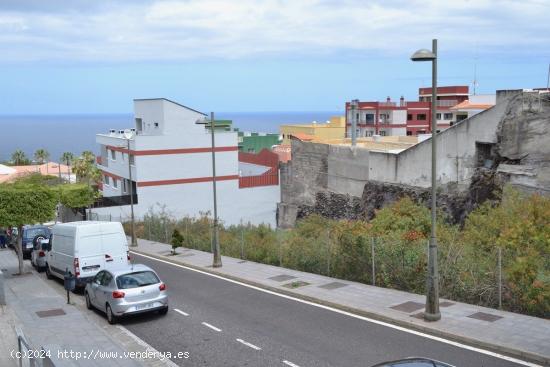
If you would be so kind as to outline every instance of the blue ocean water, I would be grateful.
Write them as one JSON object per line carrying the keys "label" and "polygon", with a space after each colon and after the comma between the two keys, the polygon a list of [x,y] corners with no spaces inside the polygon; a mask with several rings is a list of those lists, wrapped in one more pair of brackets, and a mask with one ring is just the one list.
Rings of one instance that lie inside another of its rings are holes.
{"label": "blue ocean water", "polygon": [[[46,149],[50,154],[50,159],[57,161],[64,151],[69,151],[78,156],[84,150],[98,151],[98,147],[95,142],[95,133],[107,133],[109,129],[121,129],[133,127],[133,114],[110,114],[106,115],[58,115],[0,116],[0,162],[9,160],[16,149],[24,150],[28,158],[32,158],[33,152],[40,148]],[[280,124],[291,123],[307,123],[313,121],[323,122],[336,115],[342,115],[342,112],[335,111],[305,112],[236,112],[216,113],[215,119],[233,119],[233,126],[238,128],[242,131],[251,131],[273,133],[278,133]]]}

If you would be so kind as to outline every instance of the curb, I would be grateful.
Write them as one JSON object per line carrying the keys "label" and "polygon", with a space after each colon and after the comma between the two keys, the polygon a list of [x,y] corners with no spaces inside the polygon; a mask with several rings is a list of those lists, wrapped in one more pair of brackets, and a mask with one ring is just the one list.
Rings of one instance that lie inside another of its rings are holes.
{"label": "curb", "polygon": [[502,354],[527,361],[533,363],[541,363],[550,367],[550,358],[534,353],[489,343],[472,338],[445,332],[420,325],[393,318],[370,311],[355,308],[313,297],[294,292],[290,290],[285,290],[217,271],[212,268],[198,266],[179,260],[174,260],[169,257],[150,253],[130,248],[130,252],[151,257],[179,265],[181,265],[225,278],[268,290],[277,293],[333,308],[380,321],[389,323],[406,328],[471,346]]}

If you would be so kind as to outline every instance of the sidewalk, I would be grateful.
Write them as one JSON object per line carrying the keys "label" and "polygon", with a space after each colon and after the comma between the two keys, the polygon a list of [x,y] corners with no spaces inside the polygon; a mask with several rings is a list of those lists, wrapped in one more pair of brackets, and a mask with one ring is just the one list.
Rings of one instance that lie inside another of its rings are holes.
{"label": "sidewalk", "polygon": [[[67,366],[123,366],[127,367],[140,366],[165,366],[168,362],[150,359],[144,361],[125,357],[123,352],[143,352],[148,347],[137,342],[126,329],[117,325],[109,325],[103,316],[96,312],[90,311],[85,308],[83,297],[71,293],[71,304],[67,305],[65,292],[61,281],[48,280],[35,272],[27,261],[25,263],[26,271],[24,275],[13,276],[17,271],[17,256],[11,249],[0,250],[0,266],[5,278],[5,293],[7,306],[3,306],[0,321],[0,334],[2,341],[0,348],[0,366],[19,366],[19,361],[9,357],[12,350],[18,351],[15,327],[20,328],[33,350],[51,350],[51,359],[56,367]],[[70,358],[61,358],[58,352],[82,352],[82,359]],[[117,357],[101,358],[94,351],[106,353],[110,352],[117,353]],[[84,353],[88,354],[93,350],[95,355],[85,359]]]}
{"label": "sidewalk", "polygon": [[212,254],[203,251],[179,248],[176,256],[171,256],[171,245],[139,239],[137,248],[130,248],[137,253],[184,265],[298,298],[329,306],[408,328],[439,336],[473,346],[544,364],[550,366],[550,320],[543,319],[452,301],[440,299],[442,319],[437,322],[425,322],[421,317],[424,307],[425,300],[424,296],[391,289],[376,287],[354,282],[227,257],[222,257],[223,268],[212,268]]}

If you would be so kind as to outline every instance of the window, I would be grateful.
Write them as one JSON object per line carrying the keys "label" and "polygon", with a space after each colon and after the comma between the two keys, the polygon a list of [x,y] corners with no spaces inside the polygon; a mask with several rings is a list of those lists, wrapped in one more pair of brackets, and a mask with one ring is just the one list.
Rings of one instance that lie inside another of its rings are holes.
{"label": "window", "polygon": [[441,113],[437,113],[436,115],[436,119],[439,120],[441,120]]}
{"label": "window", "polygon": [[368,123],[372,124],[374,121],[374,114],[366,114],[365,117],[365,122]]}
{"label": "window", "polygon": [[121,275],[116,278],[116,284],[119,289],[129,289],[141,287],[150,285],[160,283],[160,281],[156,274],[150,271],[141,271],[128,274]]}
{"label": "window", "polygon": [[379,131],[380,136],[386,136],[386,131],[382,130]]}
{"label": "window", "polygon": [[103,286],[107,286],[111,283],[112,277],[112,275],[110,273],[106,272],[104,272],[104,275],[101,280],[101,285]]}
{"label": "window", "polygon": [[417,114],[417,120],[423,121],[426,120],[426,114]]}
{"label": "window", "polygon": [[409,121],[413,120],[413,115],[411,114],[407,114],[407,120]]}
{"label": "window", "polygon": [[451,120],[453,116],[453,114],[451,113],[445,113],[444,116],[444,120]]}
{"label": "window", "polygon": [[136,129],[139,133],[140,132],[143,130],[143,123],[141,118],[137,118],[135,119],[136,123]]}
{"label": "window", "polygon": [[373,131],[370,131],[370,130],[366,132],[366,136],[368,137],[372,137],[373,133]]}
{"label": "window", "polygon": [[113,187],[116,188],[118,187],[118,180],[114,178],[113,179]]}
{"label": "window", "polygon": [[122,181],[122,190],[125,194],[128,191],[127,186],[127,181],[128,180],[124,179]]}
{"label": "window", "polygon": [[110,184],[109,181],[109,176],[104,175],[104,183],[105,185],[109,185]]}
{"label": "window", "polygon": [[135,160],[134,155],[129,155],[129,161],[130,165],[134,166],[135,164]]}
{"label": "window", "polygon": [[115,151],[111,149],[110,151],[111,153],[111,158],[114,162],[116,159],[116,151]]}
{"label": "window", "polygon": [[412,131],[407,131],[406,135],[408,136],[412,136]]}
{"label": "window", "polygon": [[159,123],[158,122],[154,122],[154,127],[157,128],[159,127]]}

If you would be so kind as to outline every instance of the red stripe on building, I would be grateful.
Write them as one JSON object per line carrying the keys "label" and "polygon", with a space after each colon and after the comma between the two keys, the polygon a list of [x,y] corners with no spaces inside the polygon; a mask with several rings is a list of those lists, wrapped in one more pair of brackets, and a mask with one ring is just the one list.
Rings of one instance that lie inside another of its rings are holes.
{"label": "red stripe on building", "polygon": [[[197,178],[192,178],[178,179],[168,180],[150,181],[138,182],[137,185],[138,187],[159,186],[165,185],[184,184],[194,183],[209,182],[213,182],[213,177],[199,177]],[[219,181],[234,180],[239,179],[239,175],[229,175],[227,176],[217,176],[215,181]]]}
{"label": "red stripe on building", "polygon": [[[136,156],[158,155],[181,154],[204,153],[211,153],[213,149],[209,147],[207,148],[183,148],[175,149],[153,150],[140,150],[138,151],[134,150],[130,150],[130,154]],[[223,147],[216,147],[214,152],[238,151],[238,146],[225,146]],[[124,153],[128,153],[128,149],[119,147],[111,146],[106,146],[108,149]]]}

